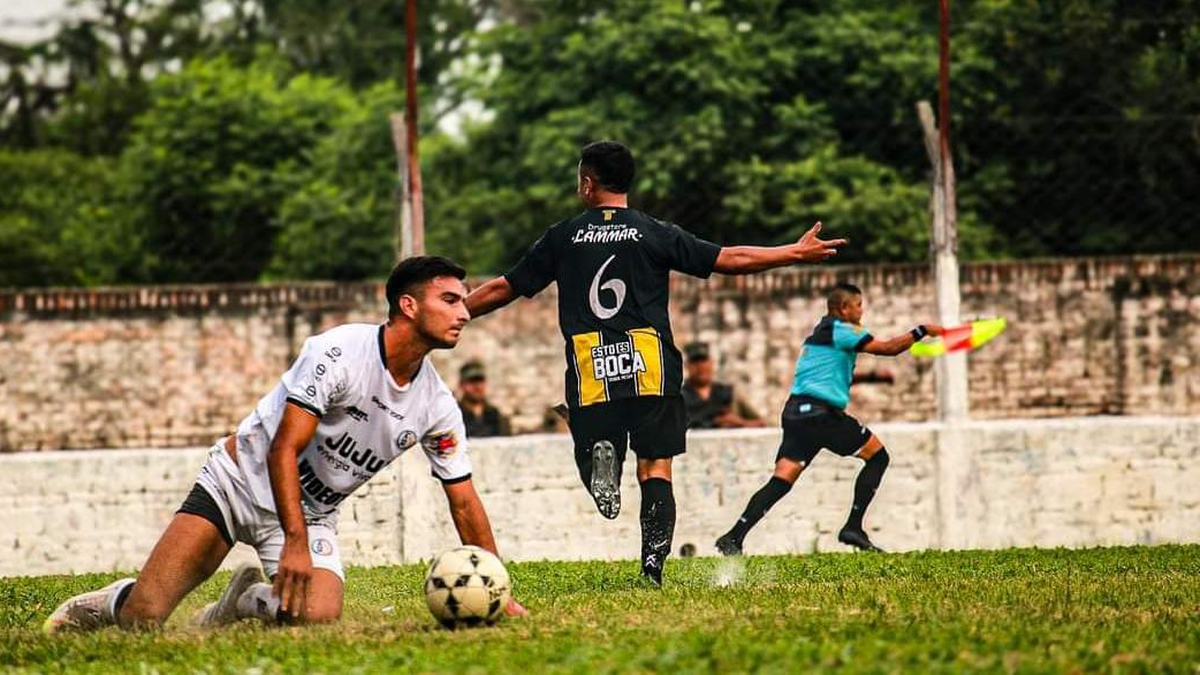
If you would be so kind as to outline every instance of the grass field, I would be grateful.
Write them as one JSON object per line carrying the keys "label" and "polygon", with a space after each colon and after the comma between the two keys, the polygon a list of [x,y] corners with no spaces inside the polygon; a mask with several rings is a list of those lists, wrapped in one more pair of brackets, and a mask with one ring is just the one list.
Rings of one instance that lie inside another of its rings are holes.
{"label": "grass field", "polygon": [[931,552],[894,555],[824,554],[795,557],[749,557],[740,562],[709,558],[670,561],[667,586],[659,592],[636,583],[634,562],[530,563],[509,565],[518,594],[533,616],[488,628],[451,632],[438,628],[426,612],[419,591],[423,569],[417,566],[349,570],[345,617],[340,625],[314,628],[266,628],[249,623],[206,634],[186,628],[186,619],[205,601],[216,597],[228,575],[218,575],[185,603],[164,633],[130,634],[110,630],[95,634],[48,638],[39,633],[40,621],[63,597],[104,584],[116,575],[0,579],[0,669],[22,671],[115,672],[527,672],[798,672],[824,668],[856,672],[937,671],[1200,672],[1200,545],[1078,550],[1014,550],[991,552]]}

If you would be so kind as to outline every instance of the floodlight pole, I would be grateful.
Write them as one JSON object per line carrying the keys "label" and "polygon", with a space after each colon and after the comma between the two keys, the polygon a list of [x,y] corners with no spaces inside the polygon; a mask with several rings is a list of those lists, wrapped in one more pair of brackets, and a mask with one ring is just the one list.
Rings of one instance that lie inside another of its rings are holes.
{"label": "floodlight pole", "polygon": [[405,151],[407,167],[406,175],[407,181],[406,187],[409,218],[402,240],[411,246],[403,252],[404,256],[413,255],[422,255],[424,251],[424,238],[423,199],[418,150],[418,109],[416,61],[417,63],[417,0],[406,0],[406,78]]}
{"label": "floodlight pole", "polygon": [[[940,0],[939,43],[939,112],[936,124],[929,103],[918,103],[918,114],[923,128],[926,148],[933,168],[933,186],[931,199],[932,227],[931,247],[938,319],[943,326],[959,325],[961,302],[957,253],[957,223],[955,177],[950,142],[949,61],[950,44],[949,31],[949,0]],[[967,420],[969,412],[969,395],[966,353],[955,352],[938,359],[936,367],[938,414],[940,420],[950,422]]]}

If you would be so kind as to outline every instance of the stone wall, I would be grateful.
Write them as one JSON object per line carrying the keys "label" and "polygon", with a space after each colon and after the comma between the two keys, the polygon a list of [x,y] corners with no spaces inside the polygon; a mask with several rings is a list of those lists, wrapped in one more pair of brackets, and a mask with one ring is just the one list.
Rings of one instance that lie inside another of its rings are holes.
{"label": "stone wall", "polygon": [[[203,445],[232,429],[279,377],[308,335],[347,321],[379,322],[385,308],[379,284],[299,284],[282,286],[159,287],[99,290],[50,290],[0,293],[0,451],[103,447],[157,447]],[[1050,260],[965,265],[961,273],[964,317],[1006,316],[1011,324],[1007,333],[970,357],[972,416],[977,419],[1112,414],[1200,415],[1200,255]],[[721,378],[733,382],[760,413],[773,420],[789,386],[799,344],[825,309],[821,290],[839,280],[857,283],[866,291],[866,326],[886,337],[933,318],[933,288],[927,266],[877,265],[793,269],[755,277],[675,278],[672,310],[677,342],[701,339],[712,343]],[[472,357],[488,363],[493,401],[523,430],[537,430],[548,406],[562,399],[563,353],[552,288],[533,300],[526,300],[471,324],[457,350],[434,356],[442,375],[453,385],[459,364]],[[894,359],[861,358],[863,368],[884,365],[896,371],[897,384],[856,386],[851,410],[869,421],[919,421],[931,419],[935,411],[932,364],[905,356]]]}
{"label": "stone wall", "polygon": [[[975,421],[951,428],[929,422],[876,425],[894,459],[865,522],[875,541],[892,550],[1141,544],[1200,541],[1200,418],[1105,417],[1052,420]],[[204,458],[205,449],[32,453],[0,456],[0,508],[10,526],[0,529],[0,576],[132,569],[139,566],[189,488]],[[627,558],[637,556],[639,495],[631,464],[625,465],[623,511],[614,523],[602,519],[579,484],[566,435],[533,435],[472,443],[475,483],[489,512],[501,551],[509,560]],[[408,453],[344,504],[339,538],[348,565],[369,565],[422,560],[457,542],[442,493],[420,453]],[[701,555],[713,555],[712,541],[737,518],[747,499],[769,477],[779,432],[774,430],[692,432],[687,455],[677,461],[674,475],[679,517],[675,544],[694,543]],[[750,554],[843,550],[834,537],[846,514],[860,462],[823,453],[789,494],[746,540]],[[232,561],[254,557],[241,545]]]}

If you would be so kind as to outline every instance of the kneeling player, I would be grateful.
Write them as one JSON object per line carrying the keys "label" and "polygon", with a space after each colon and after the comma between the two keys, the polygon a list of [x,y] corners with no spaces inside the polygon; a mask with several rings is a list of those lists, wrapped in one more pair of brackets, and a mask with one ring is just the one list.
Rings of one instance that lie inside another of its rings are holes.
{"label": "kneeling player", "polygon": [[794,384],[782,414],[783,439],[776,460],[774,475],[752,498],[733,528],[716,540],[717,550],[726,555],[741,554],[745,535],[789,490],[820,450],[826,448],[839,455],[858,457],[866,462],[856,479],[853,504],[846,522],[837,537],[840,542],[865,550],[880,550],[869,539],[863,528],[863,516],[877,489],[890,459],[880,439],[856,419],[844,412],[858,352],[890,356],[898,355],[926,335],[941,335],[942,327],[926,324],[887,340],[878,340],[860,326],[863,311],[861,290],[851,284],[840,284],[833,289],[827,299],[828,314],[822,318],[804,344],[797,363]]}
{"label": "kneeling player", "polygon": [[[137,579],[121,579],[105,588],[68,599],[45,621],[46,632],[93,629],[107,626],[160,627],[186,595],[213,574],[237,540],[253,546],[273,585],[264,582],[257,565],[238,568],[223,596],[196,616],[198,625],[214,626],[245,618],[279,621],[325,622],[339,619],[342,610],[344,577],[336,529],[339,505],[356,489],[406,451],[420,443],[442,484],[461,540],[497,552],[488,517],[472,483],[463,422],[457,403],[427,357],[432,349],[453,348],[470,317],[465,307],[464,269],[443,257],[414,257],[397,264],[386,285],[390,313],[385,325],[347,324],[309,338],[294,364],[240,425],[235,435],[216,442],[193,488],[153,550]],[[515,601],[508,608],[510,614],[525,613]]]}

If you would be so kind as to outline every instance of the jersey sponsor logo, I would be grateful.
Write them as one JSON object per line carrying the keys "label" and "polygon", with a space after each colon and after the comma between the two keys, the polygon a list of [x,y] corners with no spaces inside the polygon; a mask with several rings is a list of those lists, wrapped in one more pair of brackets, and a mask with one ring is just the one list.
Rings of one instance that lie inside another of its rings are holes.
{"label": "jersey sponsor logo", "polygon": [[349,495],[335,491],[324,484],[316,474],[315,470],[307,459],[301,459],[298,468],[301,487],[310,498],[316,503],[332,507],[337,505]]}
{"label": "jersey sponsor logo", "polygon": [[591,350],[591,357],[593,368],[593,377],[598,380],[619,381],[632,378],[638,373],[646,371],[645,361],[641,354],[634,350],[631,342],[621,342],[616,344],[595,346]]}
{"label": "jersey sponsor logo", "polygon": [[426,436],[422,442],[425,449],[430,452],[442,458],[453,456],[456,452],[458,448],[458,440],[454,430],[448,430],[446,431],[433,433]]}
{"label": "jersey sponsor logo", "polygon": [[411,430],[406,430],[397,436],[396,441],[396,445],[401,451],[405,451],[413,447],[417,443],[418,439],[417,434]]}
{"label": "jersey sponsor logo", "polygon": [[380,409],[387,412],[390,417],[397,420],[404,420],[404,415],[396,411],[392,410],[390,406],[381,401],[378,396],[372,395],[371,401]]}
{"label": "jersey sponsor logo", "polygon": [[585,406],[610,400],[609,385],[632,381],[637,395],[662,395],[664,389],[661,338],[655,329],[648,327],[630,330],[626,334],[626,339],[612,344],[603,344],[600,332],[592,332],[572,336],[575,371],[578,378],[580,406]]}
{"label": "jersey sponsor logo", "polygon": [[368,414],[355,406],[348,406],[345,410],[348,416],[359,422],[364,422],[368,421]]}
{"label": "jersey sponsor logo", "polygon": [[335,452],[341,457],[348,460],[356,466],[364,469],[371,475],[376,473],[386,465],[386,460],[376,457],[372,449],[368,448],[361,451],[357,449],[358,442],[345,431],[341,436],[335,439],[331,437],[325,439],[324,446]]}
{"label": "jersey sponsor logo", "polygon": [[595,243],[599,244],[616,243],[629,241],[638,242],[643,238],[642,232],[636,228],[622,223],[607,223],[602,225],[590,224],[576,231],[570,242],[574,244],[586,244]]}

